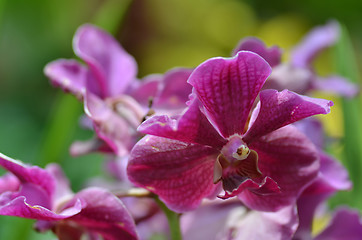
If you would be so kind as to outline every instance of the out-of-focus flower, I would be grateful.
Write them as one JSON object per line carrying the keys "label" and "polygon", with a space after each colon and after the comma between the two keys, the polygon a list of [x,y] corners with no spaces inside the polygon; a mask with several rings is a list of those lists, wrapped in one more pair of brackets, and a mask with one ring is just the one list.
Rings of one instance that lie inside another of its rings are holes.
{"label": "out-of-focus flower", "polygon": [[80,239],[81,235],[85,235],[92,239],[99,239],[102,237],[109,240],[116,239],[138,239],[133,220],[121,201],[111,193],[101,188],[87,188],[75,194],[73,194],[69,188],[69,184],[58,165],[54,164],[49,164],[45,170],[35,166],[27,166],[20,162],[0,154],[0,165],[11,173],[0,178],[0,184],[1,188],[0,197],[0,215],[14,216],[39,220],[34,227],[40,231],[51,230],[61,239]]}
{"label": "out-of-focus flower", "polygon": [[340,76],[334,75],[326,77],[321,77],[316,74],[312,66],[312,62],[320,52],[333,45],[338,41],[340,33],[340,26],[335,20],[323,26],[317,27],[310,32],[305,37],[292,51],[290,62],[280,63],[281,55],[281,51],[275,46],[269,48],[259,39],[250,37],[242,40],[232,53],[236,54],[239,50],[246,50],[254,52],[261,56],[273,67],[273,71],[264,88],[269,88],[282,90],[287,89],[294,91],[301,94],[305,94],[312,90],[319,90],[332,93],[343,96],[352,97],[356,95],[359,90],[357,86]]}
{"label": "out-of-focus flower", "polygon": [[263,239],[290,240],[298,226],[298,221],[296,208],[292,206],[285,207],[276,212],[260,212],[247,209],[238,202],[232,201],[220,202],[220,200],[213,201],[204,203],[201,207],[194,211],[185,213],[181,217],[181,228],[185,239],[192,240],[202,239],[219,240],[256,240]]}
{"label": "out-of-focus flower", "polygon": [[297,202],[298,210],[299,224],[298,229],[293,239],[298,240],[307,240],[316,239],[320,240],[335,239],[359,239],[362,232],[362,226],[360,222],[358,214],[352,210],[341,208],[336,211],[329,225],[320,233],[316,236],[312,236],[312,223],[315,217],[317,210],[323,203],[328,198],[338,191],[351,189],[352,185],[348,177],[347,170],[335,159],[322,151],[324,144],[322,137],[323,135],[323,130],[321,125],[316,119],[310,118],[296,123],[297,127],[300,129],[315,143],[319,150],[321,167],[317,178],[302,193]]}
{"label": "out-of-focus flower", "polygon": [[[217,58],[209,59],[194,70],[188,81],[193,87],[193,93],[188,107],[182,115],[176,117],[154,116],[145,121],[138,129],[143,133],[150,134],[139,141],[132,150],[128,168],[128,176],[133,183],[157,194],[174,211],[181,212],[197,208],[203,198],[215,196],[222,185],[226,195],[219,197],[227,198],[237,195],[245,205],[252,209],[267,211],[275,211],[294,202],[302,189],[316,177],[319,166],[318,154],[314,146],[306,137],[293,127],[288,125],[311,115],[328,113],[333,103],[327,100],[305,97],[286,90],[282,92],[271,90],[260,91],[271,70],[267,62],[255,53],[240,51],[234,58]],[[256,98],[260,94],[260,103],[249,118]]]}
{"label": "out-of-focus flower", "polygon": [[[187,96],[181,96],[186,90],[188,95],[190,87],[186,82],[191,70],[179,68],[171,70],[164,75],[156,75],[150,76],[141,81],[136,78],[137,72],[137,65],[133,57],[129,55],[111,35],[94,26],[88,24],[80,27],[75,34],[73,41],[73,48],[77,56],[85,62],[87,67],[77,61],[61,59],[50,63],[45,67],[45,73],[50,79],[53,85],[61,87],[65,92],[70,92],[79,98],[84,100],[84,106],[87,116],[92,120],[93,126],[98,138],[84,142],[76,142],[71,148],[71,155],[83,154],[94,151],[112,152],[119,156],[125,156],[141,135],[135,130],[149,112],[149,100],[153,100],[152,108],[173,111],[181,108],[180,103],[184,106],[184,100]],[[170,105],[166,107],[166,101]]]}

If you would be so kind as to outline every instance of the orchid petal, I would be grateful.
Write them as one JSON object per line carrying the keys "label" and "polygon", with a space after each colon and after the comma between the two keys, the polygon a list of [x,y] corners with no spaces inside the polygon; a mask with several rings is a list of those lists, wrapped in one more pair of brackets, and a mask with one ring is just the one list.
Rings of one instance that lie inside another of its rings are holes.
{"label": "orchid petal", "polygon": [[345,190],[351,188],[351,183],[348,178],[348,174],[345,168],[341,164],[331,157],[320,151],[320,170],[318,176],[311,185],[307,187],[299,198],[297,202],[299,219],[300,224],[299,225],[295,237],[303,239],[307,236],[311,236],[312,223],[317,207],[324,201],[329,197],[336,192],[340,190]]}
{"label": "orchid petal", "polygon": [[280,193],[280,189],[276,182],[272,179],[269,177],[265,177],[261,183],[258,183],[250,179],[245,180],[244,182],[240,184],[238,188],[229,193],[229,192],[225,191],[225,194],[222,196],[218,196],[219,198],[224,199],[228,199],[228,198],[236,196],[243,192],[243,191],[248,190],[259,195],[263,195],[264,196],[272,194],[276,194]]}
{"label": "orchid petal", "polygon": [[136,144],[132,151],[127,171],[130,181],[153,192],[159,196],[171,210],[178,212],[183,212],[197,208],[203,198],[208,196],[213,193],[218,185],[213,184],[213,172],[214,164],[218,151],[206,146],[185,143],[170,139],[147,135]]}
{"label": "orchid petal", "polygon": [[259,109],[256,109],[259,113],[255,121],[245,135],[243,139],[246,143],[252,142],[256,139],[277,129],[302,119],[317,114],[326,114],[330,112],[330,108],[333,104],[333,102],[328,100],[313,98],[296,94],[288,90],[284,90],[281,92],[274,90],[265,90],[260,93],[260,103]]}
{"label": "orchid petal", "polygon": [[98,188],[88,188],[83,190],[75,195],[73,200],[67,204],[72,204],[79,199],[86,204],[80,213],[69,218],[68,220],[73,221],[86,228],[91,232],[95,232],[101,235],[105,239],[110,240],[125,239],[129,240],[138,239],[135,229],[135,225],[132,218],[122,202],[116,197],[108,191]]}
{"label": "orchid petal", "polygon": [[275,194],[271,194],[265,197],[248,190],[241,192],[238,196],[243,202],[247,206],[252,209],[264,211],[275,211],[285,206],[295,203],[297,198],[307,185],[311,183],[316,178],[319,168],[319,161],[318,154],[313,144],[306,137],[293,126],[286,126],[270,133],[249,144],[249,148],[254,150],[258,153],[259,159],[259,168],[262,173],[275,181],[280,188],[280,193]]}
{"label": "orchid petal", "polygon": [[185,108],[187,104],[184,104],[188,101],[188,97],[192,90],[192,86],[186,82],[187,80],[192,73],[193,69],[181,68],[175,68],[166,72],[161,83],[160,93],[157,97],[154,102],[154,108],[166,108],[170,109],[175,108]]}
{"label": "orchid petal", "polygon": [[336,43],[339,37],[340,33],[340,27],[337,21],[332,21],[325,25],[317,27],[310,31],[308,35],[303,38],[302,42],[298,46],[293,49],[291,58],[293,65],[304,68],[308,68],[315,57],[319,52],[328,47]]}
{"label": "orchid petal", "polygon": [[309,117],[294,123],[293,125],[298,128],[298,130],[302,132],[315,144],[317,148],[321,149],[325,147],[324,134],[323,127],[321,121],[314,117]]}
{"label": "orchid petal", "polygon": [[265,60],[256,54],[251,52],[242,51],[232,58],[214,58],[208,60],[196,68],[190,77],[188,81],[195,89],[198,97],[204,106],[209,119],[218,128],[220,133],[226,138],[234,134],[242,134],[251,109],[256,98],[260,90],[266,79],[271,74],[271,69]]}
{"label": "orchid petal", "polygon": [[33,219],[42,220],[52,221],[65,219],[78,213],[81,211],[82,207],[81,203],[78,201],[68,208],[66,212],[58,214],[42,206],[36,205],[30,205],[27,200],[24,196],[20,196],[0,206],[0,215],[15,216]]}
{"label": "orchid petal", "polygon": [[94,77],[87,82],[87,89],[96,94],[101,98],[114,97],[124,92],[131,81],[135,79],[137,72],[137,66],[133,57],[127,53],[111,35],[97,27],[89,24],[79,27],[73,39],[73,48],[76,54],[89,65],[91,71]]}
{"label": "orchid petal", "polygon": [[53,176],[45,170],[40,168],[36,166],[27,166],[20,161],[12,159],[0,153],[0,165],[4,168],[9,171],[17,177],[22,184],[29,183],[33,184],[38,186],[45,191],[49,198],[53,196],[55,185],[55,180]]}
{"label": "orchid petal", "polygon": [[298,225],[298,220],[295,207],[289,206],[276,212],[264,212],[252,211],[246,214],[246,216],[241,220],[239,224],[233,227],[237,229],[237,233],[235,233],[235,240],[242,240],[246,239],[251,240],[267,239],[280,240],[290,240],[292,237]]}
{"label": "orchid petal", "polygon": [[233,51],[232,55],[236,55],[238,52],[243,50],[246,51],[250,51],[255,53],[264,58],[268,63],[271,67],[273,67],[279,64],[280,64],[282,51],[279,47],[275,46],[268,48],[266,47],[265,43],[261,40],[257,38],[253,37],[247,37],[241,40],[241,41]]}
{"label": "orchid petal", "polygon": [[10,173],[6,173],[6,174],[0,177],[0,194],[5,193],[3,192],[9,191],[13,192],[18,190],[21,184],[17,177]]}
{"label": "orchid petal", "polygon": [[84,108],[85,106],[85,111],[89,118],[93,119],[94,127],[98,137],[106,143],[116,154],[121,155],[126,154],[128,150],[133,143],[132,135],[130,132],[130,124],[126,122],[127,121],[118,115],[102,100],[95,95],[91,94],[86,94]]}
{"label": "orchid petal", "polygon": [[334,215],[330,223],[322,233],[315,237],[315,240],[337,240],[344,239],[353,240],[357,240],[361,239],[362,233],[362,222],[357,210],[348,209],[344,207],[337,210]]}
{"label": "orchid petal", "polygon": [[313,83],[313,88],[320,91],[327,92],[341,96],[347,97],[350,98],[356,96],[359,92],[359,87],[346,79],[342,77],[338,76],[330,76],[326,78],[320,78],[320,77],[315,81]]}
{"label": "orchid petal", "polygon": [[45,75],[49,78],[52,84],[57,87],[61,87],[65,92],[69,92],[76,96],[77,98],[82,99],[86,88],[87,71],[86,67],[85,67],[78,62],[74,60],[60,59],[47,64],[44,70]]}
{"label": "orchid petal", "polygon": [[131,96],[139,103],[146,108],[150,106],[150,101],[155,101],[153,100],[157,95],[160,87],[160,83],[162,78],[159,74],[153,74],[146,77],[140,81],[136,81],[132,82],[132,86],[130,88],[127,93]]}
{"label": "orchid petal", "polygon": [[165,115],[161,116],[154,116],[148,119],[141,124],[138,129],[141,133],[164,137],[181,141],[191,143],[196,143],[204,145],[212,146],[219,149],[226,143],[226,140],[221,137],[205,116],[199,109],[199,103],[196,98],[191,104],[183,115],[177,119],[169,117]]}

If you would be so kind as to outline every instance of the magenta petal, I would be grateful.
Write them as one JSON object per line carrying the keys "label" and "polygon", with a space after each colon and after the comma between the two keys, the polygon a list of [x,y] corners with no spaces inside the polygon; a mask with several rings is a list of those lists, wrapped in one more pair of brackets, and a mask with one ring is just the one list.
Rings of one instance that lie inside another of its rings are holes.
{"label": "magenta petal", "polygon": [[181,212],[192,210],[198,207],[202,199],[213,193],[218,185],[213,184],[213,173],[214,165],[217,155],[217,151],[209,147],[205,146],[185,143],[170,139],[147,135],[136,144],[132,151],[127,171],[130,181],[137,185],[145,188],[157,194],[161,200],[165,202],[168,207],[174,211]]}
{"label": "magenta petal", "polygon": [[44,207],[37,205],[30,205],[27,201],[25,197],[21,196],[10,201],[6,204],[0,206],[0,215],[15,216],[33,219],[51,221],[65,219],[78,213],[79,213],[82,207],[79,201],[74,203],[74,205],[69,207],[68,211],[58,214]]}
{"label": "magenta petal", "polygon": [[85,206],[80,213],[66,220],[73,221],[86,228],[91,232],[95,232],[101,235],[104,239],[111,240],[123,239],[128,240],[138,239],[135,229],[135,225],[132,218],[123,204],[120,200],[108,191],[98,188],[88,188],[76,194],[70,204],[79,199],[84,202]]}
{"label": "magenta petal", "polygon": [[169,109],[176,108],[185,108],[187,104],[184,104],[188,101],[188,97],[192,91],[192,86],[186,82],[188,79],[193,70],[194,69],[180,68],[176,68],[171,70],[170,70],[164,74],[161,84],[160,94],[157,97],[154,102],[154,109],[161,108],[165,108]]}
{"label": "magenta petal", "polygon": [[13,174],[19,179],[22,184],[26,183],[30,183],[38,186],[44,190],[49,197],[53,196],[55,185],[55,181],[54,177],[45,170],[40,168],[36,166],[26,166],[21,162],[17,160],[12,159],[0,153],[0,165],[4,168],[9,171]]}
{"label": "magenta petal", "polygon": [[212,146],[219,149],[226,143],[225,139],[221,137],[205,116],[199,109],[199,103],[197,99],[195,99],[182,116],[178,119],[171,118],[165,115],[161,116],[155,116],[150,118],[145,121],[139,126],[138,131],[143,133],[177,140],[190,143],[196,143],[204,145]]}
{"label": "magenta petal", "polygon": [[6,174],[0,177],[0,194],[5,193],[3,192],[9,191],[13,192],[18,190],[20,186],[20,182],[17,177],[10,173],[6,173]]}
{"label": "magenta petal", "polygon": [[356,96],[359,92],[359,87],[356,85],[350,82],[346,79],[342,77],[338,76],[330,76],[326,78],[317,78],[317,80],[313,82],[313,87],[314,89],[327,92],[341,96],[348,97],[350,98]]}
{"label": "magenta petal", "polygon": [[93,74],[94,78],[92,81],[87,83],[87,88],[102,98],[116,96],[124,92],[131,81],[135,79],[137,72],[137,66],[133,57],[129,55],[111,35],[97,27],[87,24],[80,27],[75,34],[73,41],[73,46],[75,53],[89,65],[90,69]]}
{"label": "magenta petal", "polygon": [[264,211],[275,211],[287,205],[294,204],[297,198],[307,185],[311,183],[316,178],[319,168],[319,161],[318,154],[313,144],[300,132],[294,126],[287,126],[260,138],[248,146],[259,154],[259,168],[262,173],[275,181],[280,188],[280,193],[263,196],[248,190],[241,192],[238,196],[249,208]]}
{"label": "magenta petal", "polygon": [[210,59],[198,66],[191,75],[188,81],[195,89],[198,97],[204,106],[206,110],[209,120],[217,126],[220,132],[224,137],[228,137],[236,133],[242,134],[251,109],[256,98],[260,90],[266,79],[271,74],[271,68],[265,60],[256,54],[251,52],[242,51],[232,58],[216,58]]}
{"label": "magenta petal", "polygon": [[87,69],[85,67],[75,60],[60,59],[47,64],[44,70],[45,75],[49,78],[51,82],[54,86],[62,88],[65,92],[69,92],[71,93],[80,99],[82,99],[86,88]]}
{"label": "magenta petal", "polygon": [[319,52],[328,47],[336,43],[339,37],[340,33],[340,28],[338,22],[332,21],[325,25],[317,27],[312,30],[292,52],[292,62],[294,66],[303,67],[309,67],[314,58]]}
{"label": "magenta petal", "polygon": [[260,93],[260,107],[254,111],[259,111],[255,121],[245,135],[243,139],[247,143],[251,142],[260,137],[277,129],[302,119],[317,114],[326,114],[330,112],[330,106],[333,106],[333,102],[328,100],[313,98],[296,94],[288,90],[284,90],[281,92],[269,89],[271,90],[265,90]]}
{"label": "magenta petal", "polygon": [[[88,117],[92,119],[97,136],[104,142],[100,142],[98,147],[101,148],[103,143],[106,143],[116,154],[121,155],[128,153],[128,150],[133,143],[132,132],[130,131],[136,128],[134,127],[123,118],[114,112],[106,102],[96,96],[92,94],[86,94],[84,108],[85,106],[85,111]],[[77,146],[81,148],[71,150],[83,150],[82,146]],[[131,114],[128,115],[131,117]]]}
{"label": "magenta petal", "polygon": [[344,207],[337,210],[334,215],[330,223],[324,231],[314,238],[317,240],[339,240],[343,239],[354,240],[360,240],[362,235],[362,222],[358,212],[358,210],[354,210],[348,209]]}
{"label": "magenta petal", "polygon": [[319,174],[317,178],[303,193],[303,195],[329,194],[329,195],[341,190],[347,190],[351,188],[352,184],[349,179],[347,170],[334,158],[321,151],[320,152],[320,170]]}
{"label": "magenta petal", "polygon": [[255,53],[259,55],[265,59],[269,64],[272,68],[273,67],[281,63],[281,56],[282,52],[280,48],[276,46],[269,48],[259,39],[254,37],[247,37],[241,40],[241,41],[233,51],[232,55],[236,55],[238,52],[243,50],[246,51],[250,51]]}
{"label": "magenta petal", "polygon": [[256,183],[256,182],[250,179],[249,179],[244,182],[236,189],[230,193],[226,192],[223,196],[217,196],[222,199],[226,199],[231,197],[236,196],[242,192],[247,189],[248,190],[257,194],[262,195],[276,194],[280,192],[280,188],[279,187],[275,181],[268,177],[264,177],[266,178],[260,183]]}
{"label": "magenta petal", "polygon": [[131,96],[139,103],[143,106],[147,108],[150,104],[150,101],[153,100],[158,93],[162,76],[158,74],[154,74],[148,76],[141,80],[133,81],[131,86],[130,87],[127,91],[127,93]]}

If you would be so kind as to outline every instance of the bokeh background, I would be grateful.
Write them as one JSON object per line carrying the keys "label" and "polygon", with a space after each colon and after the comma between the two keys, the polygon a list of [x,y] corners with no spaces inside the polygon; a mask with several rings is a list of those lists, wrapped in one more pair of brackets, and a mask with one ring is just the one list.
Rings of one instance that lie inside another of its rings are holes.
{"label": "bokeh background", "polygon": [[[285,50],[284,58],[288,58],[288,50],[302,39],[304,34],[314,26],[323,24],[332,19],[338,20],[344,28],[344,42],[339,43],[339,47],[329,49],[316,60],[316,69],[321,75],[333,72],[349,77],[351,81],[359,83],[359,71],[362,66],[362,1],[352,0],[306,1],[218,0],[64,0],[60,1],[44,0],[0,0],[0,152],[17,159],[44,167],[48,162],[57,162],[63,166],[66,174],[71,180],[73,190],[78,191],[86,182],[88,178],[104,174],[101,155],[95,154],[74,158],[70,157],[68,149],[72,141],[91,138],[92,133],[79,127],[78,122],[83,110],[82,104],[72,97],[51,86],[42,72],[45,64],[58,58],[74,58],[72,47],[72,37],[77,27],[84,23],[90,22],[102,27],[117,37],[127,51],[135,57],[139,65],[139,77],[154,73],[162,73],[175,66],[194,67],[211,57],[228,55],[243,36],[258,36],[269,45],[278,45]],[[338,204],[345,204],[362,209],[362,177],[362,168],[361,97],[347,100],[332,96],[316,94],[317,96],[332,99],[335,103],[330,116],[323,117],[329,139],[328,150],[343,162],[349,170],[354,184],[354,191],[339,194],[330,201],[332,207]],[[52,234],[37,234],[31,228],[34,221],[0,216],[0,239],[53,239]]]}

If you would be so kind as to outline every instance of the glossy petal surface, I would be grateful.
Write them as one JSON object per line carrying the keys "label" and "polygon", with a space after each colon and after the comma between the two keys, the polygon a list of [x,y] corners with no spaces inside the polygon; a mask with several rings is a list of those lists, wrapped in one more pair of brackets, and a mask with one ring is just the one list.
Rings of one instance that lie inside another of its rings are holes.
{"label": "glossy petal surface", "polygon": [[74,196],[74,200],[68,204],[71,204],[78,199],[83,202],[84,202],[85,206],[80,213],[68,219],[86,228],[92,232],[96,232],[104,237],[104,239],[111,240],[123,239],[128,240],[138,239],[135,230],[135,225],[133,220],[121,201],[111,193],[102,189],[96,188],[88,188],[78,193]]}
{"label": "glossy petal surface", "polygon": [[307,117],[318,114],[326,114],[330,112],[330,108],[333,104],[333,102],[327,100],[307,97],[285,90],[281,92],[274,90],[265,90],[260,93],[260,108],[254,111],[258,111],[257,117],[243,139],[247,143],[251,142],[260,137],[277,129]]}
{"label": "glossy petal surface", "polygon": [[256,98],[260,90],[266,79],[271,74],[271,68],[265,60],[256,54],[251,52],[242,51],[232,58],[216,58],[210,59],[198,66],[191,75],[188,81],[194,88],[198,97],[205,108],[209,120],[215,124],[220,132],[224,137],[228,137],[236,133],[242,134],[251,109]]}
{"label": "glossy petal surface", "polygon": [[169,208],[177,212],[183,212],[197,208],[202,199],[213,193],[218,185],[213,184],[213,173],[214,165],[217,155],[217,151],[209,147],[198,145],[185,143],[175,140],[152,136],[147,135],[136,144],[132,151],[127,171],[130,181],[137,185],[145,188],[159,195]]}

